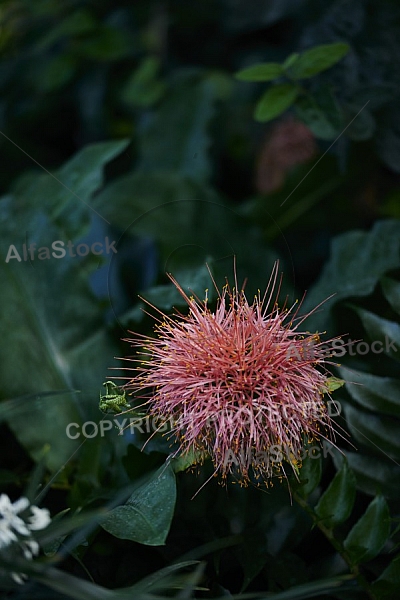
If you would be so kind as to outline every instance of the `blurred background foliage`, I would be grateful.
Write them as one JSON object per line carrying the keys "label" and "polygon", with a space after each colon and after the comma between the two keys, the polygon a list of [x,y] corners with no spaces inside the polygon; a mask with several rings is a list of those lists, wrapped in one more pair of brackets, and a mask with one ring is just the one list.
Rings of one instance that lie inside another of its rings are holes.
{"label": "blurred background foliage", "polygon": [[[0,556],[5,598],[239,598],[279,598],[397,599],[399,581],[400,391],[399,352],[386,344],[387,337],[400,349],[400,8],[396,0],[204,0],[196,5],[182,0],[3,0],[0,4],[0,172],[1,388],[2,490],[16,498],[26,491],[60,517],[41,541],[47,558],[19,566],[32,577],[23,588],[4,575],[12,567]],[[337,294],[306,323],[309,330],[366,341],[383,340],[383,354],[345,355],[340,370],[333,371],[348,382],[335,396],[344,409],[338,421],[353,441],[337,440],[343,454],[325,449],[319,459],[305,461],[299,482],[290,481],[292,495],[279,483],[265,491],[231,485],[224,489],[213,479],[192,499],[212,471],[207,463],[194,475],[167,458],[171,450],[166,439],[156,435],[141,452],[147,433],[118,435],[118,428],[90,438],[69,439],[65,431],[69,423],[101,422],[98,401],[104,379],[125,373],[118,357],[132,354],[124,339],[129,329],[148,334],[154,326],[138,293],[168,313],[185,307],[165,276],[170,270],[186,289],[215,301],[206,262],[219,285],[232,276],[233,255],[249,296],[265,287],[274,261],[279,257],[284,275],[282,294],[291,303],[308,289],[304,311]],[[88,243],[116,240],[117,253],[5,262],[11,244],[22,254],[23,244],[50,247],[54,240]],[[314,68],[321,56],[319,45],[344,49],[324,69]],[[251,67],[273,62],[273,76],[242,76]]]}

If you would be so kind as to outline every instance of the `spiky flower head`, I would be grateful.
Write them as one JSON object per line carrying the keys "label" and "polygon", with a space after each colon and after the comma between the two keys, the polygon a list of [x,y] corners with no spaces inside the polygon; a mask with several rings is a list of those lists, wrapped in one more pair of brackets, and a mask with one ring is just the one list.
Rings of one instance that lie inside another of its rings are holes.
{"label": "spiky flower head", "polygon": [[250,305],[243,290],[225,285],[219,296],[215,313],[209,309],[207,299],[203,301],[188,296],[174,278],[169,276],[189,307],[188,315],[177,313],[170,317],[163,314],[155,328],[155,337],[137,335],[128,341],[135,347],[142,347],[136,376],[125,386],[144,401],[151,415],[155,416],[163,429],[167,423],[170,432],[179,439],[181,456],[211,456],[216,472],[224,479],[231,473],[246,485],[252,476],[267,482],[275,475],[286,477],[284,462],[288,462],[297,474],[306,443],[332,437],[333,429],[323,395],[329,393],[329,373],[322,366],[326,358],[321,348],[322,342],[317,334],[303,333],[298,329],[309,314],[298,317],[299,308],[279,308],[274,293],[279,269],[276,262],[264,296],[257,295]]}

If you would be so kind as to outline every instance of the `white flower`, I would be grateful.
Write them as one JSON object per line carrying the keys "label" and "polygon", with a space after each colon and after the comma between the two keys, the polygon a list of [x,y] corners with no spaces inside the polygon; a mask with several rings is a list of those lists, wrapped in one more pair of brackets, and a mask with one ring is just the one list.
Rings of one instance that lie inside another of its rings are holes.
{"label": "white flower", "polygon": [[0,521],[0,549],[7,546],[12,542],[17,540],[18,539],[14,532],[10,529],[9,523],[3,518],[1,518]]}
{"label": "white flower", "polygon": [[[11,545],[28,560],[30,560],[39,553],[39,545],[37,541],[32,538],[31,532],[45,528],[49,524],[51,520],[49,511],[30,504],[29,499],[22,497],[13,503],[6,494],[0,494],[0,550]],[[23,573],[10,572],[10,575],[14,581],[20,584],[24,583],[27,576]],[[29,508],[32,515],[24,519],[18,515]]]}
{"label": "white flower", "polygon": [[25,558],[30,559],[34,558],[32,557],[39,553],[39,545],[35,540],[31,540],[29,541],[25,541],[21,544]]}
{"label": "white flower", "polygon": [[41,509],[33,505],[31,505],[30,509],[33,514],[28,521],[28,526],[30,530],[37,530],[44,529],[49,524],[51,520],[49,511],[46,509]]}
{"label": "white flower", "polygon": [[0,494],[0,525],[3,532],[8,528],[9,530],[13,529],[18,533],[22,535],[29,535],[29,531],[25,523],[17,514],[25,510],[29,505],[29,500],[23,497],[12,504],[7,494]]}
{"label": "white flower", "polygon": [[27,579],[27,575],[20,573],[12,572],[10,575],[15,582],[19,584],[24,584],[26,579]]}
{"label": "white flower", "polygon": [[0,494],[0,514],[5,516],[11,512],[14,514],[21,512],[26,509],[29,505],[29,501],[26,497],[22,497],[13,503],[11,503],[10,498],[5,494]]}

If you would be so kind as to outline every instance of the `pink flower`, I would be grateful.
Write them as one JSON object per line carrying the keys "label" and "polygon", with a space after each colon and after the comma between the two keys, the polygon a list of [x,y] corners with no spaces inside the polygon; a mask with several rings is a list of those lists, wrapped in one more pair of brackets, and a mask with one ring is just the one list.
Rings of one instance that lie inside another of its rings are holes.
{"label": "pink flower", "polygon": [[173,277],[169,276],[189,306],[188,316],[177,313],[171,317],[163,314],[155,328],[155,337],[137,335],[130,341],[134,347],[143,347],[145,356],[138,359],[137,374],[125,387],[142,399],[152,415],[164,426],[168,423],[170,432],[176,435],[180,443],[180,454],[211,457],[216,471],[224,480],[231,473],[243,484],[249,483],[251,475],[267,483],[273,475],[285,477],[284,463],[288,462],[297,474],[306,443],[332,437],[333,429],[323,394],[329,393],[328,372],[321,367],[326,360],[318,334],[301,333],[298,328],[309,315],[298,317],[299,309],[278,308],[277,297],[273,298],[278,272],[276,262],[263,298],[258,294],[250,305],[243,290],[225,285],[219,297],[215,312],[211,312],[207,302],[188,296]]}

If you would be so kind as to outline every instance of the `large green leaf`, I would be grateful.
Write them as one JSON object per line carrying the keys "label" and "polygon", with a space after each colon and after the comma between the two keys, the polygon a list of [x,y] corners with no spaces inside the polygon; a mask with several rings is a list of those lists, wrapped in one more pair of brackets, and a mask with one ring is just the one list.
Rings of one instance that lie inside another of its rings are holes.
{"label": "large green leaf", "polygon": [[133,172],[118,178],[106,187],[94,200],[94,204],[97,211],[122,229],[122,231],[151,236],[163,244],[166,258],[179,244],[182,238],[184,244],[191,237],[196,211],[196,199],[203,200],[208,195],[196,193],[196,188],[189,179],[170,171],[155,171],[150,173],[144,172]]}
{"label": "large green leaf", "polygon": [[389,537],[390,531],[390,516],[388,507],[385,499],[381,496],[377,496],[370,504],[367,509],[350,531],[344,542],[344,546],[354,565],[368,561],[375,557],[380,551]]}
{"label": "large green leaf", "polygon": [[387,220],[377,222],[370,232],[353,231],[339,235],[332,242],[330,259],[325,266],[320,278],[307,295],[303,307],[304,311],[310,310],[333,294],[334,296],[319,313],[313,315],[308,322],[308,327],[322,332],[326,327],[328,309],[332,309],[333,305],[344,298],[364,296],[371,294],[381,276],[390,270],[400,266],[400,220]]}
{"label": "large green leaf", "polygon": [[340,42],[335,43],[320,45],[305,51],[300,54],[299,58],[295,61],[290,70],[290,75],[295,79],[309,78],[331,67],[344,57],[350,49],[348,44]]}
{"label": "large green leaf", "polygon": [[[369,495],[375,496],[379,492],[388,498],[397,500],[400,493],[400,467],[396,462],[380,457],[353,452],[346,451],[346,458],[352,471],[353,471],[356,477],[357,488]],[[334,458],[335,465],[339,468],[343,459],[335,455]]]}
{"label": "large green leaf", "polygon": [[389,303],[396,312],[400,315],[400,282],[394,280],[384,276],[381,280],[382,289],[385,296]]}
{"label": "large green leaf", "polygon": [[112,510],[101,524],[104,529],[118,538],[132,540],[144,544],[154,546],[163,545],[168,535],[174,511],[176,498],[176,487],[174,471],[171,465],[167,464],[162,466],[159,470],[155,472],[149,480],[137,489],[123,506],[119,506]]}
{"label": "large green leaf", "polygon": [[354,438],[362,444],[371,448],[379,455],[387,456],[396,460],[400,460],[400,441],[399,430],[400,422],[396,419],[372,414],[355,408],[350,405],[346,404],[344,406],[347,423]]}
{"label": "large green leaf", "polygon": [[347,380],[346,387],[352,398],[360,405],[368,409],[373,411],[395,416],[400,418],[400,380],[388,377],[381,377],[358,371],[341,368],[340,370],[341,376]]}
{"label": "large green leaf", "polygon": [[[78,257],[69,257],[67,253],[64,257],[39,260],[37,250],[32,261],[23,259],[22,245],[25,241],[23,235],[10,232],[9,236],[4,234],[1,243],[3,255],[13,242],[21,256],[21,263],[15,259],[0,263],[1,278],[6,284],[2,289],[2,311],[0,326],[2,338],[5,342],[2,353],[3,377],[3,393],[10,396],[39,391],[66,389],[87,389],[104,379],[104,375],[94,372],[94,366],[106,366],[104,351],[110,357],[115,349],[104,329],[101,308],[89,290],[86,279],[88,266],[84,267]],[[36,244],[36,248],[50,247],[53,241],[61,238],[59,230],[52,226],[42,214],[38,213],[30,219],[33,233],[28,242]],[[16,343],[15,354],[11,350]],[[15,356],[21,359],[16,363]]]}
{"label": "large green leaf", "polygon": [[182,267],[203,262],[207,256],[219,257],[224,256],[232,250],[230,243],[235,234],[229,227],[235,217],[233,210],[223,205],[209,188],[197,185],[187,177],[171,171],[155,171],[151,173],[143,172],[134,172],[119,178],[108,186],[95,199],[96,210],[122,229],[123,235],[134,234],[150,236],[157,241],[160,246],[163,261],[162,268],[166,271],[171,271],[174,260]]}
{"label": "large green leaf", "polygon": [[[25,214],[18,213],[19,229],[24,233],[31,230],[30,215],[28,208],[35,209],[41,208],[53,220],[61,224],[64,235],[70,238],[75,238],[82,234],[89,221],[90,209],[95,210],[92,206],[91,201],[92,196],[103,184],[103,170],[106,164],[117,156],[127,147],[129,140],[118,140],[87,145],[75,155],[52,175],[39,172],[22,177],[14,187],[15,205],[26,211]],[[98,213],[103,220],[107,220],[103,215]]]}
{"label": "large green leaf", "polygon": [[[151,173],[143,172],[135,172],[119,178],[104,189],[94,200],[96,209],[109,220],[119,225],[124,235],[135,234],[150,236],[158,243],[162,258],[161,270],[174,273],[203,264],[212,256],[215,265],[226,259],[230,271],[233,264],[233,255],[237,255],[238,276],[249,277],[249,285],[259,285],[260,276],[267,283],[274,259],[272,252],[265,246],[258,231],[249,225],[244,217],[240,216],[234,209],[222,202],[209,187],[194,182],[189,178],[170,171],[155,171]],[[249,247],[257,248],[257,253],[248,252]]]}
{"label": "large green leaf", "polygon": [[323,521],[325,526],[332,527],[345,521],[350,516],[355,498],[355,478],[346,461],[344,460],[341,468],[336,474],[325,492],[324,492],[315,508],[315,512]]}
{"label": "large green leaf", "polygon": [[367,310],[356,307],[354,309],[360,317],[364,327],[366,330],[370,339],[375,342],[379,342],[383,345],[381,347],[386,354],[398,361],[400,361],[400,325],[397,323],[381,317]]}
{"label": "large green leaf", "polygon": [[[77,444],[67,436],[66,429],[70,423],[81,423],[84,418],[100,420],[97,405],[100,384],[116,353],[116,346],[104,327],[101,308],[88,289],[87,272],[78,258],[65,257],[40,260],[37,251],[32,261],[23,260],[22,244],[27,240],[16,224],[14,211],[3,200],[0,216],[8,223],[8,233],[3,227],[3,235],[0,242],[1,254],[5,256],[11,244],[15,245],[21,255],[21,262],[15,259],[0,263],[0,276],[3,282],[0,323],[0,334],[3,341],[0,357],[2,368],[2,395],[9,399],[27,394],[36,394],[37,398],[25,403],[23,411],[20,402],[8,404],[7,422],[21,443],[36,461],[46,443],[51,447],[48,457],[48,468],[57,469],[69,459]],[[44,214],[30,212],[30,226],[32,233],[28,243],[36,242],[36,247],[51,247],[52,242],[63,238],[60,231],[49,223]],[[71,389],[68,395],[43,397],[43,393]],[[73,390],[80,390],[79,396]]]}
{"label": "large green leaf", "polygon": [[208,80],[182,74],[171,82],[171,89],[150,120],[145,124],[140,132],[139,145],[139,169],[147,172],[162,169],[173,171],[200,180],[207,179],[210,173],[208,154],[210,143],[207,127],[214,111],[213,106],[215,98],[214,86]]}
{"label": "large green leaf", "polygon": [[79,448],[79,440],[71,439],[67,436],[67,428],[70,423],[80,424],[83,420],[74,397],[76,393],[67,391],[42,394],[35,394],[0,402],[0,422],[5,420],[20,442],[35,461],[40,461],[45,453],[44,461],[49,469],[53,471],[57,470],[69,460]]}
{"label": "large green leaf", "polygon": [[280,115],[292,105],[296,99],[300,91],[299,87],[297,85],[290,83],[284,83],[271,86],[262,96],[258,102],[255,109],[254,116],[257,121],[266,122]]}
{"label": "large green leaf", "polygon": [[284,70],[282,66],[278,63],[263,63],[259,64],[256,64],[241,70],[234,75],[238,80],[245,81],[257,82],[268,81],[274,80],[284,74]]}

